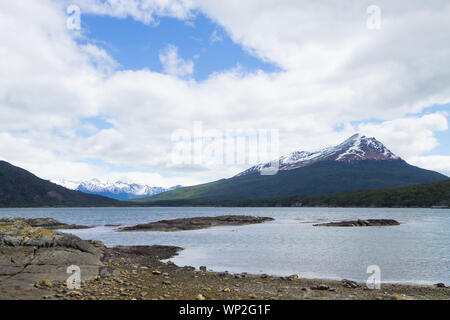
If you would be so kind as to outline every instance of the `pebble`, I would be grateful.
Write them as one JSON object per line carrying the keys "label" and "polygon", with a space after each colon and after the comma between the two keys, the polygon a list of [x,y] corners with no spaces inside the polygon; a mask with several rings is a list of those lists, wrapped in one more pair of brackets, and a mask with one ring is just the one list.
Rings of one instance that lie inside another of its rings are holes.
{"label": "pebble", "polygon": [[329,290],[329,286],[328,286],[324,284],[320,284],[318,285],[310,288],[313,290]]}
{"label": "pebble", "polygon": [[197,295],[196,300],[206,300],[205,296],[201,295],[203,294],[198,294],[200,295]]}
{"label": "pebble", "polygon": [[35,285],[36,288],[51,288],[52,286],[52,282],[48,280],[42,280],[38,281]]}

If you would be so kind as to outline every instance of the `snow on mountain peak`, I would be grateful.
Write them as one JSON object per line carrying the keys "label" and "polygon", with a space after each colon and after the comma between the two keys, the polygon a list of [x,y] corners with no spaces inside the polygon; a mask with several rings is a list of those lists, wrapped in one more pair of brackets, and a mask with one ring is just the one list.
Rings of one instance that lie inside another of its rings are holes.
{"label": "snow on mountain peak", "polygon": [[134,183],[129,183],[121,181],[117,181],[113,182],[109,181],[104,181],[97,179],[93,179],[85,181],[73,181],[62,179],[51,181],[72,190],[76,190],[87,193],[91,193],[105,196],[116,199],[123,200],[148,197],[182,187],[180,186],[175,186],[170,188],[156,187]]}
{"label": "snow on mountain peak", "polygon": [[[400,158],[395,155],[380,142],[374,138],[369,138],[359,134],[355,134],[337,146],[326,148],[315,152],[301,151],[297,151],[285,156],[282,156],[279,160],[279,170],[291,170],[307,166],[320,161],[336,161],[345,162],[367,160],[400,160]],[[270,167],[270,163],[266,163],[257,165],[237,175],[240,176],[252,174],[261,172],[262,168]]]}

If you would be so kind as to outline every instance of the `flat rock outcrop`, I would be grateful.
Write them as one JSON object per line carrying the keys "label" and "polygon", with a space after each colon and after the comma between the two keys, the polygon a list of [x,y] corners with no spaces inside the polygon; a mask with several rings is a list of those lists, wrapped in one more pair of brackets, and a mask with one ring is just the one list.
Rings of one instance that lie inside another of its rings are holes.
{"label": "flat rock outcrop", "polygon": [[382,226],[396,226],[401,224],[397,221],[392,219],[369,219],[365,220],[360,220],[346,221],[334,222],[319,224],[314,224],[313,226],[335,227],[361,227]]}
{"label": "flat rock outcrop", "polygon": [[58,229],[87,229],[93,227],[71,224],[73,225],[66,224],[52,218],[0,218],[0,225],[8,225],[15,224],[20,221],[25,223],[33,227],[39,227],[51,230]]}
{"label": "flat rock outcrop", "polygon": [[67,272],[67,268],[72,265],[78,265],[81,270],[81,279],[87,279],[99,274],[99,269],[102,265],[103,249],[97,240],[93,242],[83,240],[73,235],[32,226],[24,219],[17,219],[9,218],[0,220],[0,299],[7,299],[12,290],[18,291],[26,296],[33,297],[33,286],[38,281],[44,280],[53,281],[57,280],[64,281],[70,276]]}
{"label": "flat rock outcrop", "polygon": [[229,216],[207,217],[201,217],[187,218],[168,220],[163,220],[146,224],[142,224],[134,226],[120,228],[119,231],[163,231],[167,232],[202,229],[217,226],[235,226],[261,223],[274,220],[273,218],[267,217],[241,216],[237,215],[227,215]]}

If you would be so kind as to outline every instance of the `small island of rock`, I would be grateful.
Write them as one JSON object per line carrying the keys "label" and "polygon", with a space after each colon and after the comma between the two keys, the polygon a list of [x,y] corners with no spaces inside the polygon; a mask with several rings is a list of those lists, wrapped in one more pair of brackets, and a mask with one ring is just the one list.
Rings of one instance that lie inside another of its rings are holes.
{"label": "small island of rock", "polygon": [[370,219],[366,220],[344,221],[337,222],[333,222],[321,224],[314,224],[313,226],[337,227],[361,227],[382,226],[396,226],[401,224],[397,221],[392,219]]}
{"label": "small island of rock", "polygon": [[273,218],[267,217],[239,216],[240,215],[227,215],[229,216],[207,217],[203,217],[185,218],[169,220],[163,220],[146,224],[142,224],[134,226],[120,228],[119,231],[163,231],[167,232],[202,229],[217,226],[235,226],[261,223],[274,220]]}

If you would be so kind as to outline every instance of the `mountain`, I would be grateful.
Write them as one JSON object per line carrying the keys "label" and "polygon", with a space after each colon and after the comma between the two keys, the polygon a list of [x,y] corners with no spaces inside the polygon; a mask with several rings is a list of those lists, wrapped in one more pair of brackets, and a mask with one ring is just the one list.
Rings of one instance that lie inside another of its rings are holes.
{"label": "mountain", "polygon": [[[282,157],[277,161],[279,165],[278,171],[283,171],[292,170],[311,165],[318,162],[330,161],[345,162],[349,162],[367,160],[400,160],[400,158],[395,155],[380,142],[374,138],[369,138],[356,134],[337,146],[324,149],[316,152],[298,151]],[[236,176],[242,176],[256,174],[254,173],[260,174],[265,168],[269,168],[273,162],[270,162],[252,167]]]}
{"label": "mountain", "polygon": [[[231,178],[191,187],[183,188],[158,195],[151,198],[136,200],[142,203],[154,203],[160,201],[188,200],[201,201],[219,201],[261,199],[301,195],[310,196],[339,193],[360,190],[371,190],[381,188],[397,188],[416,184],[437,182],[447,180],[448,177],[439,173],[423,169],[410,165],[394,154],[375,138],[370,138],[356,134],[337,146],[314,152],[302,151],[295,152],[269,163],[257,165]],[[279,163],[279,172],[274,175],[261,175],[269,168],[271,163]]]}
{"label": "mountain", "polygon": [[33,207],[56,206],[71,206],[75,207],[92,206],[98,207],[101,206],[122,206],[122,202],[100,196],[86,194],[81,192],[68,189],[48,181],[39,178],[27,171],[4,161],[0,161],[0,207]]}
{"label": "mountain", "polygon": [[98,179],[94,179],[87,181],[78,182],[63,179],[52,181],[55,183],[70,189],[79,191],[90,194],[94,194],[118,200],[126,200],[150,197],[161,193],[181,188],[181,186],[176,186],[169,188],[155,187],[133,183],[128,183],[120,181],[112,182],[105,182]]}

